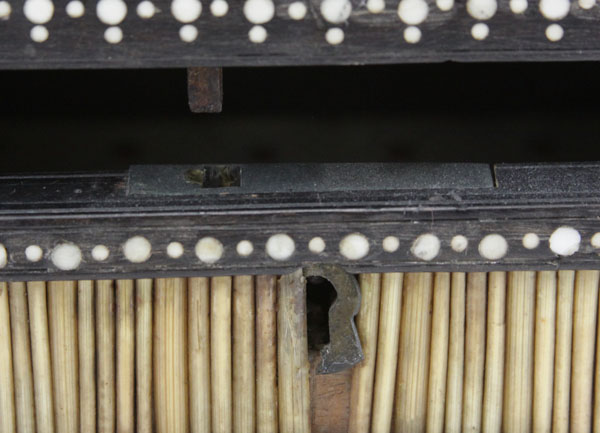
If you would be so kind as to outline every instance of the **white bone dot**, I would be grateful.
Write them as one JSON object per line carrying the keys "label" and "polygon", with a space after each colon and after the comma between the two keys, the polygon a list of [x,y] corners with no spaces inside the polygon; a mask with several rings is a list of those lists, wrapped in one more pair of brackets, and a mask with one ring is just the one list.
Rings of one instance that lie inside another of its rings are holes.
{"label": "white bone dot", "polygon": [[137,5],[136,12],[139,17],[143,19],[149,19],[153,17],[157,11],[155,6],[153,2],[148,0],[144,0]]}
{"label": "white bone dot", "polygon": [[4,268],[7,264],[8,260],[8,256],[7,251],[4,245],[2,244],[0,244],[0,268]]}
{"label": "white bone dot", "polygon": [[174,18],[178,21],[182,23],[190,23],[196,20],[200,17],[202,10],[202,3],[198,0],[174,0],[171,4],[171,12]]}
{"label": "white bone dot", "polygon": [[531,249],[530,250],[534,249],[538,247],[540,242],[539,236],[535,233],[528,233],[523,236],[522,241],[523,246],[527,249]]}
{"label": "white bone dot", "polygon": [[103,23],[107,25],[112,26],[120,24],[125,18],[127,14],[127,6],[123,0],[101,0],[97,3],[96,10],[96,14],[99,20]]}
{"label": "white bone dot", "polygon": [[421,31],[418,27],[412,26],[408,26],[404,31],[403,35],[405,40],[409,43],[414,44],[418,43],[421,39],[422,35]]}
{"label": "white bone dot", "polygon": [[364,258],[369,252],[370,247],[368,239],[364,235],[360,233],[353,233],[344,237],[341,241],[339,245],[339,249],[341,254],[347,259],[352,260],[358,260]]}
{"label": "white bone dot", "polygon": [[266,244],[266,251],[269,256],[274,259],[280,261],[289,259],[293,254],[295,250],[295,242],[290,236],[286,234],[281,233],[273,235],[269,238]]}
{"label": "white bone dot", "polygon": [[291,3],[288,8],[288,16],[294,20],[301,20],[305,18],[307,12],[307,8],[304,2],[300,1],[296,1],[292,3]]}
{"label": "white bone dot", "polygon": [[49,37],[49,33],[46,27],[42,25],[37,25],[32,28],[30,32],[30,36],[33,41],[38,43],[42,43],[46,41]]}
{"label": "white bone dot", "polygon": [[74,18],[79,18],[83,16],[85,12],[85,7],[83,3],[79,0],[71,0],[66,6],[66,12],[69,17]]}
{"label": "white bone dot", "polygon": [[579,0],[578,2],[580,7],[583,9],[590,9],[595,5],[596,1],[597,0]]}
{"label": "white bone dot", "polygon": [[347,0],[323,0],[320,5],[320,10],[321,14],[326,21],[335,24],[340,24],[346,21],[350,17],[352,10],[352,4]]}
{"label": "white bone dot", "polygon": [[166,250],[169,257],[175,259],[180,258],[184,253],[184,249],[183,245],[179,242],[174,241],[169,243]]}
{"label": "white bone dot", "polygon": [[244,15],[248,21],[254,24],[264,24],[270,21],[274,16],[275,12],[275,8],[274,4],[272,0],[246,0],[243,7],[243,11]]}
{"label": "white bone dot", "polygon": [[498,260],[502,258],[507,254],[508,250],[508,243],[502,235],[496,234],[489,234],[484,237],[480,242],[478,248],[479,254],[485,259],[494,261]]}
{"label": "white bone dot", "polygon": [[414,256],[418,258],[426,261],[430,261],[434,259],[439,253],[441,245],[439,239],[436,235],[429,233],[424,234],[416,238],[411,247],[411,252]]}
{"label": "white bone dot", "polygon": [[429,10],[427,2],[424,0],[401,0],[398,7],[398,15],[401,20],[406,24],[411,25],[416,25],[420,24],[425,21],[428,15]]}
{"label": "white bone dot", "polygon": [[82,257],[81,251],[79,247],[72,243],[63,243],[56,246],[51,253],[51,261],[58,269],[67,271],[77,269],[81,263]]}
{"label": "white bone dot", "polygon": [[564,30],[562,26],[558,24],[555,23],[550,25],[546,28],[545,34],[548,40],[552,42],[556,42],[559,41],[563,38],[564,34]]}
{"label": "white bone dot", "polygon": [[326,248],[326,244],[324,240],[320,237],[313,237],[309,242],[308,246],[309,250],[313,253],[318,254],[322,253],[325,249]]}
{"label": "white bone dot", "polygon": [[460,253],[464,252],[467,249],[468,245],[468,240],[465,236],[461,235],[455,235],[451,240],[451,247],[453,251]]}
{"label": "white bone dot", "polygon": [[211,14],[216,17],[221,17],[225,16],[228,12],[229,10],[229,6],[227,1],[225,0],[213,0],[210,5]]}
{"label": "white bone dot", "polygon": [[133,263],[141,263],[146,261],[150,258],[152,250],[151,244],[145,237],[139,236],[134,236],[126,241],[123,247],[123,252],[127,260]]}
{"label": "white bone dot", "polygon": [[555,230],[549,238],[549,246],[552,252],[561,256],[571,256],[579,250],[581,239],[580,233],[574,228],[566,226],[562,226]]}
{"label": "white bone dot", "polygon": [[23,7],[24,14],[29,21],[35,24],[44,24],[48,22],[52,19],[54,12],[54,6],[51,0],[26,0]]}
{"label": "white bone dot", "polygon": [[467,10],[470,16],[478,20],[487,20],[493,17],[497,10],[497,4],[496,0],[467,0],[467,5],[466,3]]}
{"label": "white bone dot", "polygon": [[489,34],[489,28],[487,24],[483,23],[477,23],[473,25],[471,29],[471,33],[472,37],[476,40],[482,40],[486,39]]}
{"label": "white bone dot", "polygon": [[109,249],[104,245],[95,245],[91,252],[92,258],[96,261],[104,261],[109,257],[110,253]]}
{"label": "white bone dot", "polygon": [[382,13],[385,9],[385,0],[368,0],[367,3],[367,9],[370,13],[379,14],[377,13]]}
{"label": "white bone dot", "polygon": [[328,43],[332,45],[337,45],[341,44],[344,40],[345,34],[344,36],[344,31],[340,28],[329,28],[325,34],[325,38]]}
{"label": "white bone dot", "polygon": [[436,6],[442,11],[450,11],[454,6],[454,0],[436,0]]}
{"label": "white bone dot", "polygon": [[221,259],[224,251],[224,247],[220,241],[213,237],[204,237],[198,241],[195,247],[195,251],[196,255],[200,261],[210,264],[214,263]]}
{"label": "white bone dot", "polygon": [[27,260],[31,262],[36,262],[40,261],[43,257],[43,251],[41,247],[37,245],[29,245],[25,250],[25,255]]}
{"label": "white bone dot", "polygon": [[123,38],[123,33],[120,27],[114,26],[107,28],[104,33],[104,39],[109,43],[113,44],[117,44],[121,42]]}
{"label": "white bone dot", "polygon": [[4,0],[0,1],[0,19],[5,20],[9,18],[12,11],[12,8],[9,2],[8,2]]}
{"label": "white bone dot", "polygon": [[198,36],[198,31],[195,25],[187,24],[185,25],[184,25],[180,28],[179,33],[180,38],[183,42],[190,43],[196,40]]}
{"label": "white bone dot", "polygon": [[243,257],[246,257],[252,254],[254,250],[254,247],[251,241],[247,240],[242,240],[237,244],[236,248],[237,254]]}
{"label": "white bone dot", "polygon": [[540,0],[539,7],[540,11],[545,18],[551,20],[559,20],[565,18],[568,14],[570,10],[570,0]]}
{"label": "white bone dot", "polygon": [[388,236],[382,240],[382,246],[383,250],[389,253],[392,253],[398,250],[400,243],[399,239],[395,236]]}
{"label": "white bone dot", "polygon": [[526,0],[510,0],[509,5],[509,6],[511,10],[514,14],[520,14],[524,13],[527,9],[528,5],[528,1]]}
{"label": "white bone dot", "polygon": [[268,35],[266,29],[262,26],[258,25],[254,25],[250,30],[248,34],[249,40],[253,43],[259,44],[265,42],[265,39],[266,41]]}
{"label": "white bone dot", "polygon": [[590,242],[593,248],[600,248],[600,232],[596,232],[591,238]]}

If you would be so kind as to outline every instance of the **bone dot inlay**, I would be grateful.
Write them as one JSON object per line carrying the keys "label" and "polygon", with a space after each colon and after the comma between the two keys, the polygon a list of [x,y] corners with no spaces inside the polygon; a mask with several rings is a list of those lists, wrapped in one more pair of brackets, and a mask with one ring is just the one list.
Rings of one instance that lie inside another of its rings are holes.
{"label": "bone dot inlay", "polygon": [[388,236],[387,237],[383,239],[382,244],[383,250],[389,253],[392,253],[398,250],[400,245],[400,242],[397,236]]}
{"label": "bone dot inlay", "polygon": [[76,245],[72,243],[63,243],[58,245],[52,250],[51,257],[51,261],[58,269],[66,271],[74,270],[78,268],[82,260],[82,256],[80,248]]}
{"label": "bone dot inlay", "polygon": [[326,248],[326,244],[324,240],[320,237],[313,237],[309,242],[308,246],[309,250],[313,253],[318,254],[322,253],[325,249]]}
{"label": "bone dot inlay", "polygon": [[562,226],[555,230],[549,238],[549,246],[552,252],[561,256],[571,256],[579,250],[581,239],[580,233],[574,228],[566,226]]}
{"label": "bone dot inlay", "polygon": [[245,257],[249,256],[253,253],[254,249],[254,247],[251,241],[247,240],[242,240],[237,244],[236,249],[236,250],[239,256]]}
{"label": "bone dot inlay", "polygon": [[150,1],[148,0],[144,0],[137,5],[136,12],[139,17],[143,19],[148,19],[152,18],[155,14],[156,12],[156,8],[154,4]]}
{"label": "bone dot inlay", "polygon": [[494,261],[502,259],[506,255],[508,251],[508,244],[506,240],[502,235],[498,234],[489,234],[484,237],[480,242],[478,248],[479,253],[483,258]]}
{"label": "bone dot inlay", "polygon": [[54,4],[49,0],[26,0],[23,7],[23,12],[26,18],[31,22],[35,24],[45,24],[49,22],[52,18],[54,14]]}
{"label": "bone dot inlay", "polygon": [[195,251],[196,255],[200,261],[204,263],[211,264],[215,263],[220,260],[224,252],[224,248],[221,242],[217,239],[213,237],[204,237],[198,241],[195,247]]}
{"label": "bone dot inlay", "polygon": [[2,0],[4,1],[0,1],[0,20],[5,20],[9,18],[11,14],[12,10],[12,8],[9,2]]}
{"label": "bone dot inlay", "polygon": [[337,28],[331,28],[327,30],[325,37],[326,41],[331,45],[337,45],[341,44],[344,40],[345,34],[344,36],[344,31],[340,28],[335,27]]}
{"label": "bone dot inlay", "polygon": [[152,247],[150,242],[145,238],[141,236],[134,236],[126,241],[123,247],[123,252],[127,260],[133,263],[142,263],[148,260],[152,253]]}
{"label": "bone dot inlay", "polygon": [[535,233],[528,233],[524,235],[522,239],[522,243],[525,248],[530,250],[534,249],[538,247],[540,242],[539,236]]}
{"label": "bone dot inlay", "polygon": [[8,256],[7,251],[4,245],[2,244],[0,244],[0,268],[4,268],[7,264],[8,260]]}
{"label": "bone dot inlay", "polygon": [[467,249],[468,245],[468,240],[465,236],[461,235],[457,235],[452,238],[451,243],[451,247],[453,251],[460,253],[464,252]]}
{"label": "bone dot inlay", "polygon": [[424,234],[416,238],[411,247],[411,253],[416,257],[422,260],[426,261],[430,261],[434,259],[439,253],[441,245],[439,239],[436,235],[429,233]]}
{"label": "bone dot inlay", "polygon": [[353,233],[344,237],[341,241],[339,245],[339,249],[342,256],[349,260],[359,260],[365,257],[369,252],[370,247],[369,244],[369,240],[363,234],[359,233]]}
{"label": "bone dot inlay", "polygon": [[72,0],[67,4],[66,8],[66,12],[68,16],[75,19],[83,16],[85,12],[85,7],[83,3],[79,0]]}
{"label": "bone dot inlay", "polygon": [[296,20],[301,20],[305,17],[307,12],[307,8],[303,1],[297,1],[292,3],[291,3],[288,8],[288,14],[291,19]]}
{"label": "bone dot inlay", "polygon": [[266,41],[268,35],[266,29],[262,26],[258,25],[254,25],[250,30],[248,34],[249,40],[253,43],[259,44],[265,42],[265,39]]}
{"label": "bone dot inlay", "polygon": [[48,40],[49,36],[49,33],[46,27],[42,25],[37,25],[32,28],[30,32],[30,36],[33,41],[38,43],[42,43]]}
{"label": "bone dot inlay", "polygon": [[92,250],[91,254],[93,259],[100,262],[104,261],[109,258],[110,253],[109,248],[104,245],[96,245]]}
{"label": "bone dot inlay", "polygon": [[167,255],[171,258],[176,259],[182,257],[184,253],[184,249],[183,245],[179,242],[173,241],[175,242],[170,242],[167,247]]}
{"label": "bone dot inlay", "polygon": [[281,261],[289,259],[294,253],[295,249],[295,243],[293,239],[288,235],[283,233],[273,235],[269,238],[266,244],[266,251],[269,256],[275,260]]}
{"label": "bone dot inlay", "polygon": [[43,257],[43,251],[41,247],[37,245],[29,245],[25,250],[25,255],[27,260],[31,262],[39,262]]}
{"label": "bone dot inlay", "polygon": [[213,0],[210,5],[210,10],[212,15],[216,17],[222,17],[226,15],[228,13],[229,9],[229,5],[227,1],[225,0]]}

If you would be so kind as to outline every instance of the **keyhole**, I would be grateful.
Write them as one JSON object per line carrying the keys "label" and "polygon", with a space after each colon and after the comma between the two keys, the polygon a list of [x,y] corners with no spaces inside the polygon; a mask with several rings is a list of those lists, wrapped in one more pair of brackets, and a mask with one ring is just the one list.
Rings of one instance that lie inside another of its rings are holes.
{"label": "keyhole", "polygon": [[329,324],[329,310],[331,306],[337,298],[337,293],[333,285],[326,278],[315,276],[307,277],[306,287],[307,299],[307,333],[309,350],[321,350],[321,348],[330,343]]}

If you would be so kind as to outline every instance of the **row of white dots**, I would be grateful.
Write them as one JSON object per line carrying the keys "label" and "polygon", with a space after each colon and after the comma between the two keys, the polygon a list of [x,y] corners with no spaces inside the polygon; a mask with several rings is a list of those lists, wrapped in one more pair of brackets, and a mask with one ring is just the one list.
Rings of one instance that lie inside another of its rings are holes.
{"label": "row of white dots", "polygon": [[[262,25],[273,19],[275,12],[273,0],[246,0],[242,9],[247,20],[254,25],[248,33],[249,40],[254,43],[264,43],[268,35],[267,31]],[[97,4],[96,13],[100,21],[109,26],[104,35],[106,41],[113,44],[119,44],[123,38],[123,31],[118,26],[127,16],[127,6],[123,0],[100,0]],[[425,21],[429,13],[429,6],[425,0],[400,0],[398,7],[398,16],[408,26],[404,31],[404,39],[411,44],[418,43],[421,39],[421,32],[417,25]],[[190,24],[200,17],[202,10],[202,3],[198,0],[173,0],[171,4],[171,14],[180,22],[184,24],[180,29],[179,34],[181,40],[190,43],[198,38],[198,29]],[[35,25],[30,32],[31,39],[40,43],[46,41],[49,36],[48,30],[42,25],[50,21],[54,13],[54,5],[51,0],[25,0],[24,9],[25,16]],[[352,4],[347,0],[322,0],[320,9],[321,14],[328,23],[339,24],[347,21],[352,11]],[[540,0],[540,11],[545,18],[555,21],[565,18],[570,10],[570,0]],[[483,21],[491,19],[497,11],[497,0],[467,0],[467,11],[473,18]],[[150,0],[144,0],[137,5],[136,12],[141,19],[151,19],[158,10]],[[288,6],[288,14],[291,19],[301,20],[307,15],[307,6],[301,1],[295,1]],[[325,32],[325,40],[332,45],[339,45],[344,41],[345,33],[340,27],[332,27]],[[74,19],[84,15],[86,6],[79,0],[71,0],[66,7],[67,14]],[[229,5],[226,0],[213,0],[210,4],[211,13],[217,17],[225,16],[229,10]],[[472,25],[471,34],[475,40],[483,40],[488,37],[490,30],[487,24],[480,22]],[[558,24],[554,23],[547,27],[545,33],[548,40],[556,42],[562,39],[565,30]],[[516,14],[522,14],[528,7],[528,0],[510,0],[510,8]],[[372,13],[381,13],[385,8],[385,2],[381,0],[368,0],[367,9]],[[11,5],[5,0],[0,0],[0,19],[7,19],[11,12]],[[454,5],[454,0],[436,0],[437,7],[443,11],[449,11]],[[595,5],[595,0],[579,0],[580,8],[589,9]]]}
{"label": "row of white dots", "polygon": [[[425,0],[400,0],[397,11],[400,20],[409,25],[418,25],[425,21],[429,13],[429,6]],[[273,0],[246,0],[243,6],[243,13],[247,20],[254,24],[264,24],[272,20],[275,14],[275,6]],[[127,15],[127,6],[124,0],[100,0],[96,7],[96,13],[100,21],[108,25],[119,25]],[[320,13],[327,22],[334,24],[340,24],[348,20],[352,12],[352,3],[348,0],[323,0],[320,5]],[[53,0],[26,0],[24,4],[24,14],[33,24],[45,24],[52,19],[54,12]],[[202,4],[200,0],[173,0],[171,4],[171,14],[181,23],[190,23],[199,18],[202,12]],[[555,21],[561,20],[569,14],[571,7],[571,0],[540,0],[539,5],[540,13],[547,19]],[[498,0],[468,0],[466,4],[467,11],[472,18],[479,20],[490,20],[498,10]],[[308,10],[304,1],[296,1],[288,5],[287,11],[290,19],[301,20],[306,16]],[[151,19],[158,10],[151,0],[143,0],[136,7],[137,15],[143,19]],[[81,18],[85,12],[84,3],[80,0],[71,0],[66,6],[66,13],[73,18]],[[210,11],[215,17],[223,17],[229,12],[228,0],[211,0]],[[510,0],[509,5],[512,12],[516,14],[523,14],[528,8],[528,0]],[[368,11],[377,15],[385,11],[385,0],[367,0]],[[8,18],[12,10],[10,2],[3,0],[0,3],[0,18]],[[435,0],[439,10],[448,11],[454,7],[454,0]],[[586,10],[596,5],[596,0],[578,0],[579,8]]]}
{"label": "row of white dots", "polygon": [[[549,247],[552,252],[560,256],[571,256],[579,250],[581,241],[581,234],[572,227],[563,226],[556,229],[549,238]],[[75,244],[67,242],[58,245],[50,252],[50,259],[57,268],[63,270],[73,270],[78,268],[82,260],[81,249]],[[360,233],[353,233],[344,237],[339,244],[340,254],[349,260],[360,260],[369,254],[370,243],[367,237]],[[295,241],[284,232],[271,236],[267,241],[265,247],[266,253],[274,260],[285,261],[293,255],[296,248]],[[416,258],[426,261],[430,261],[437,257],[441,249],[441,241],[435,234],[426,233],[417,237],[411,245],[410,251]],[[482,238],[478,245],[478,252],[485,260],[496,261],[502,259],[508,252],[508,243],[502,235],[493,233]],[[134,236],[123,243],[123,253],[127,260],[133,263],[142,263],[148,260],[152,253],[152,244],[144,236]],[[207,264],[216,263],[222,258],[225,246],[215,237],[204,237],[196,243],[194,251],[200,261]],[[29,245],[25,251],[25,258],[31,262],[39,262],[44,256],[44,250],[38,245]],[[456,235],[451,240],[450,245],[452,250],[458,253],[465,252],[470,241],[463,235]],[[522,246],[530,251],[540,246],[540,237],[535,233],[526,233],[522,239]],[[248,240],[242,240],[236,244],[236,253],[242,257],[249,257],[254,251],[254,244]],[[396,252],[400,246],[400,239],[395,236],[387,236],[382,242],[382,249],[389,253]],[[308,250],[318,255],[326,250],[326,244],[322,237],[313,237],[308,244]],[[180,258],[184,253],[184,246],[179,242],[174,241],[168,244],[166,251],[168,256],[174,259]],[[111,255],[107,246],[97,245],[91,251],[92,258],[100,262],[105,261]],[[6,248],[0,243],[0,268],[6,267],[8,259]],[[590,243],[595,248],[600,248],[600,232],[593,234]]]}

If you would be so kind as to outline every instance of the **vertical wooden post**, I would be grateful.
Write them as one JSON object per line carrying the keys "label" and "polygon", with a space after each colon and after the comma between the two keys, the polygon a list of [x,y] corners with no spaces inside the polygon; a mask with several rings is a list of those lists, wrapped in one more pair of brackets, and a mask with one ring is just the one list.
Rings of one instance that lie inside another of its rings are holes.
{"label": "vertical wooden post", "polygon": [[136,397],[137,406],[136,419],[138,433],[153,433],[152,386],[152,325],[153,321],[152,296],[153,281],[150,279],[140,279],[136,281],[136,309],[135,313],[136,321]]}
{"label": "vertical wooden post", "polygon": [[509,433],[529,432],[532,424],[533,375],[535,302],[535,285],[536,277],[535,272],[525,271],[508,273],[507,300],[507,311],[505,378],[503,417],[503,431]]}
{"label": "vertical wooden post", "polygon": [[377,342],[377,353],[373,402],[373,409],[371,423],[371,433],[391,431],[397,363],[401,314],[403,273],[386,273],[382,275],[381,290],[381,296],[379,320],[379,330]]}
{"label": "vertical wooden post", "polygon": [[534,376],[533,405],[533,432],[552,432],[552,404],[554,371],[555,337],[556,325],[555,321],[556,313],[556,272],[548,271],[541,271],[537,276],[535,325]]}
{"label": "vertical wooden post", "polygon": [[350,410],[350,417],[348,429],[349,433],[368,433],[371,422],[371,413],[377,343],[380,302],[380,274],[360,274],[361,300],[360,310],[356,318],[357,330],[361,342],[364,358],[362,362],[354,367],[352,380]]}
{"label": "vertical wooden post", "polygon": [[75,281],[52,281],[48,283],[50,344],[52,359],[55,421],[57,431],[64,432],[78,431],[79,425],[78,342],[77,329],[77,290]]}
{"label": "vertical wooden post", "polygon": [[429,364],[429,355],[431,328],[432,273],[406,273],[404,276],[403,301],[400,333],[399,360],[397,376],[395,414],[395,423],[394,430],[398,433],[422,433],[426,427],[427,391]]}
{"label": "vertical wooden post", "polygon": [[29,310],[32,357],[34,384],[36,425],[37,433],[49,433],[54,432],[54,410],[52,388],[52,365],[50,353],[47,307],[46,282],[27,282]]}
{"label": "vertical wooden post", "polygon": [[575,271],[558,271],[558,285],[556,323],[556,343],[554,373],[553,421],[552,426],[553,433],[569,433],[569,418],[571,367],[572,337],[573,331],[573,310]]}
{"label": "vertical wooden post", "polygon": [[159,278],[155,280],[156,286],[154,315],[155,319],[154,340],[154,376],[156,428],[158,433],[186,433],[189,429],[188,404],[187,327],[187,280],[183,278]]}
{"label": "vertical wooden post", "polygon": [[435,274],[433,294],[433,310],[431,336],[427,414],[427,433],[442,433],[444,425],[448,352],[448,337],[450,322],[450,273],[440,272]]}
{"label": "vertical wooden post", "polygon": [[502,422],[502,410],[504,375],[504,358],[506,323],[505,318],[506,288],[506,272],[489,272],[488,277],[488,296],[487,319],[486,351],[482,427],[483,433],[500,433]]}
{"label": "vertical wooden post", "polygon": [[598,302],[598,295],[599,271],[577,271],[575,283],[573,325],[572,375],[571,379],[571,412],[570,429],[571,433],[582,433],[591,431],[592,425],[592,404],[593,390],[595,343]]}
{"label": "vertical wooden post", "polygon": [[257,432],[264,433],[278,433],[277,375],[277,292],[276,288],[277,280],[275,276],[265,276],[256,276],[256,408],[257,412],[256,427]]}
{"label": "vertical wooden post", "polygon": [[233,429],[234,433],[253,433],[255,429],[255,356],[254,297],[254,280],[252,276],[235,276],[233,287]]}
{"label": "vertical wooden post", "polygon": [[12,341],[10,329],[9,296],[7,282],[0,282],[0,431],[8,433],[16,433],[16,427],[14,393],[12,346]]}
{"label": "vertical wooden post", "polygon": [[310,400],[306,313],[306,284],[301,269],[289,274],[282,276],[279,281],[278,318],[278,360],[279,382],[279,420],[281,433],[310,433]]}
{"label": "vertical wooden post", "polygon": [[135,337],[134,296],[134,284],[133,280],[117,280],[117,396],[117,433],[133,433],[135,427],[134,414],[134,381]]}
{"label": "vertical wooden post", "polygon": [[189,300],[188,308],[189,312],[188,321],[190,388],[190,429],[192,433],[211,433],[211,412],[210,351],[210,290],[208,278],[188,278]]}
{"label": "vertical wooden post", "polygon": [[483,400],[485,353],[486,307],[486,299],[487,277],[486,273],[476,272],[467,274],[466,315],[465,354],[465,365],[463,399],[463,431],[476,432],[481,430]]}
{"label": "vertical wooden post", "polygon": [[211,339],[210,343],[211,349],[211,359],[212,433],[230,433],[232,429],[232,366],[231,333],[231,319],[232,279],[228,277],[213,277],[211,288],[211,320],[210,325]]}
{"label": "vertical wooden post", "polygon": [[462,403],[463,391],[465,320],[466,278],[465,273],[454,272],[451,279],[450,320],[449,343],[448,366],[446,396],[445,429],[448,433],[462,433]]}
{"label": "vertical wooden post", "polygon": [[116,428],[115,393],[115,318],[114,291],[113,280],[97,280],[96,285],[96,321],[97,357],[98,417],[97,425],[99,433],[114,433]]}
{"label": "vertical wooden post", "polygon": [[78,281],[78,327],[79,363],[80,407],[80,433],[96,433],[96,365],[95,361],[96,357],[95,346],[94,287],[94,282],[90,280]]}
{"label": "vertical wooden post", "polygon": [[31,358],[29,328],[28,308],[27,304],[25,283],[21,282],[14,282],[9,284],[10,304],[10,325],[12,333],[14,379],[15,391],[15,400],[17,431],[21,433],[31,432],[32,433],[36,431],[35,424],[32,367]]}

